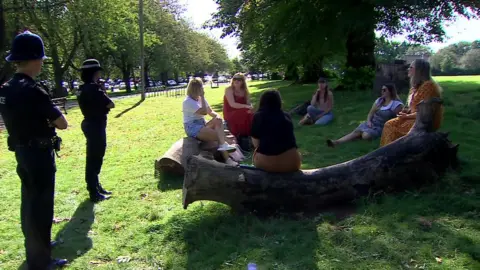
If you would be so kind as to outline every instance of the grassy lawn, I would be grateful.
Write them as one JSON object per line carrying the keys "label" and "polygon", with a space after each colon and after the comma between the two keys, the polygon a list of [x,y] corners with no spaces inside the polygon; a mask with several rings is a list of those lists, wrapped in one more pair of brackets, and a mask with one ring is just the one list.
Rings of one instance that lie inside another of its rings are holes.
{"label": "grassy lawn", "polygon": [[[53,225],[52,237],[65,242],[54,249],[54,255],[71,260],[69,269],[245,269],[248,262],[255,262],[264,269],[480,269],[480,198],[479,194],[480,156],[480,116],[480,77],[437,77],[443,88],[446,106],[446,117],[442,130],[451,132],[450,138],[459,145],[463,171],[459,174],[451,174],[440,183],[420,190],[362,199],[347,211],[332,209],[315,217],[295,218],[278,217],[262,219],[252,216],[238,216],[231,213],[228,207],[212,202],[196,202],[184,211],[181,204],[181,178],[154,179],[154,159],[160,156],[178,139],[184,135],[181,114],[182,98],[166,97],[151,97],[139,105],[137,97],[119,100],[116,107],[110,114],[108,130],[108,146],[101,177],[103,185],[114,192],[114,198],[94,206],[88,202],[84,179],[85,141],[80,126],[81,114],[78,108],[69,109],[68,119],[70,124],[69,130],[59,132],[65,143],[58,160],[55,205],[55,215],[60,221]],[[335,96],[335,121],[328,127],[309,126],[296,128],[297,141],[304,156],[304,169],[327,166],[358,157],[378,147],[378,142],[355,142],[332,149],[325,147],[325,139],[339,137],[352,130],[364,119],[375,97],[369,92],[337,92]],[[16,173],[13,153],[6,151],[6,133],[0,134],[0,269],[17,269],[24,259],[23,237],[19,222],[20,182]],[[261,91],[271,87],[280,88],[287,110],[303,100],[308,100],[315,89],[314,85],[290,86],[285,82],[254,82],[250,87],[254,99],[258,99]],[[207,90],[207,99],[217,111],[221,111],[222,88]],[[131,261],[124,263],[116,262],[119,256],[129,256]]]}

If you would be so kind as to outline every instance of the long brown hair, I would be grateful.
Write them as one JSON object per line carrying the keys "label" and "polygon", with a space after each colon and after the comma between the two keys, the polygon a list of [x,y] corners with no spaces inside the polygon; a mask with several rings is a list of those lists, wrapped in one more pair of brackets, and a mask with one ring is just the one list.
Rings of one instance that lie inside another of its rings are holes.
{"label": "long brown hair", "polygon": [[401,101],[400,97],[399,96],[396,88],[394,84],[390,83],[384,85],[388,90],[390,94],[390,96],[392,100],[396,100]]}
{"label": "long brown hair", "polygon": [[230,86],[226,89],[230,88],[234,89],[234,81],[237,80],[241,80],[242,82],[240,88],[245,91],[245,97],[248,101],[250,96],[250,95],[246,81],[246,78],[244,74],[240,73],[237,73],[232,77]]}
{"label": "long brown hair", "polygon": [[413,61],[412,66],[415,68],[413,76],[410,79],[410,84],[411,88],[419,88],[423,83],[427,81],[432,80],[430,64],[429,62],[423,59],[417,59]]}
{"label": "long brown hair", "polygon": [[[328,97],[328,93],[330,90],[328,82],[326,78],[320,77],[317,82],[318,83],[322,83],[324,82],[326,84],[324,92],[324,101],[326,101]],[[317,96],[317,102],[321,101],[320,100],[320,96],[318,94]]]}

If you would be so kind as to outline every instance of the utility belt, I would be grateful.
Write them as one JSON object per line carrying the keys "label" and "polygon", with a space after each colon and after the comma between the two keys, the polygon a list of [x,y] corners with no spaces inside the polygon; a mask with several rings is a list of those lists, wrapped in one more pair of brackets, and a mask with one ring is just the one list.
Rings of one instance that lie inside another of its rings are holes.
{"label": "utility belt", "polygon": [[23,142],[14,142],[14,140],[9,137],[8,140],[8,147],[10,151],[14,151],[18,147],[24,147],[38,149],[50,149],[54,150],[58,158],[58,153],[61,149],[62,139],[58,136],[54,136],[50,138],[33,138]]}

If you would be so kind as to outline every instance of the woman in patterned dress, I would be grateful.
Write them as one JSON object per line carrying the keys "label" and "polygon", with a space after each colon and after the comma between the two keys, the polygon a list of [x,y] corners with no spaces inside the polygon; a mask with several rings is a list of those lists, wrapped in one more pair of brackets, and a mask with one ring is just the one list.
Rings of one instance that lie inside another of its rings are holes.
{"label": "woman in patterned dress", "polygon": [[387,84],[382,87],[382,95],[374,102],[365,122],[361,123],[355,130],[339,139],[335,140],[327,139],[327,146],[331,147],[335,147],[336,145],[351,141],[358,139],[369,140],[378,138],[382,135],[382,131],[385,124],[389,120],[396,117],[398,113],[402,110],[404,106],[397,94],[396,87],[392,84]]}
{"label": "woman in patterned dress", "polygon": [[[408,75],[410,78],[410,90],[407,104],[408,108],[399,113],[397,117],[386,122],[382,134],[380,146],[384,146],[406,135],[414,125],[417,111],[417,105],[423,100],[428,100],[435,97],[441,98],[441,88],[433,79],[431,75],[430,64],[425,60],[421,59],[417,59],[409,66]],[[443,120],[443,106],[441,106],[439,110],[436,111],[434,118],[434,130],[439,129]]]}

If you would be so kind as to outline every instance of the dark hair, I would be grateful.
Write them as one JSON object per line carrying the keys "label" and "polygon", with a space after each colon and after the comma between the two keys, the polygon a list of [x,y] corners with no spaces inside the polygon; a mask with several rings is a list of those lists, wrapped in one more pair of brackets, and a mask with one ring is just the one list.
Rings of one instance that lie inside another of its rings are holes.
{"label": "dark hair", "polygon": [[[328,97],[329,87],[327,79],[323,77],[320,77],[317,82],[319,83],[323,83],[327,84],[325,89],[324,96],[324,101],[326,101]],[[318,94],[317,97],[317,103],[320,99],[320,97]]]}
{"label": "dark hair", "polygon": [[397,92],[395,85],[392,83],[386,83],[388,84],[384,84],[384,85],[388,90],[390,94],[391,99],[394,100],[400,100],[400,99]]}
{"label": "dark hair", "polygon": [[81,72],[81,80],[85,83],[91,83],[95,81],[93,81],[94,75],[95,73],[101,69],[91,68],[89,69],[82,69]]}
{"label": "dark hair", "polygon": [[263,93],[260,98],[259,106],[259,110],[268,111],[280,111],[282,108],[282,101],[280,93],[276,90],[275,89],[271,90],[268,90]]}

